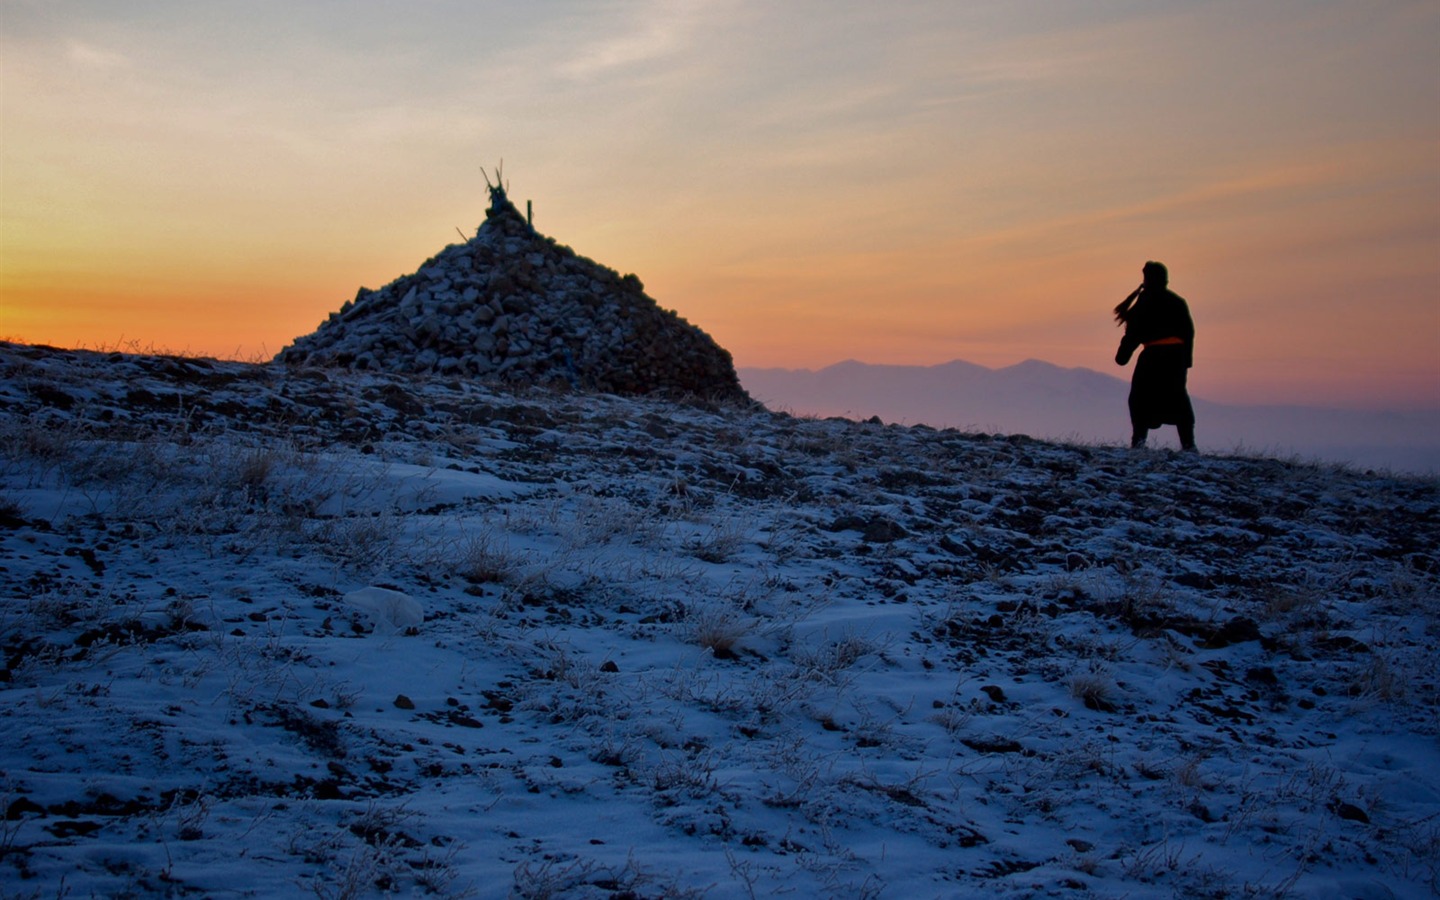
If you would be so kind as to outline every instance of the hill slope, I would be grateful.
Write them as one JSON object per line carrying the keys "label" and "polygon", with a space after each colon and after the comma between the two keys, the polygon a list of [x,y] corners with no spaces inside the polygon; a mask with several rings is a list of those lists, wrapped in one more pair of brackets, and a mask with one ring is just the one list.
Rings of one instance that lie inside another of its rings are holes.
{"label": "hill slope", "polygon": [[[936,366],[884,366],[848,361],[818,370],[746,368],[739,371],[744,386],[763,404],[801,414],[832,415],[954,427],[1094,443],[1128,442],[1127,381],[1085,368],[1063,368],[1034,359],[996,370],[957,360]],[[1440,473],[1440,412],[1375,412],[1291,406],[1235,406],[1195,399],[1198,438],[1202,451],[1235,453],[1239,449],[1411,473]],[[1173,427],[1152,433],[1152,446],[1177,446]]]}
{"label": "hill slope", "polygon": [[1430,897],[1440,884],[1440,753],[1435,652],[1440,633],[1440,493],[1434,483],[1259,460],[1141,453],[612,396],[498,391],[466,381],[0,345],[1,734],[0,887],[7,896],[104,895],[607,897],[1303,896]]}

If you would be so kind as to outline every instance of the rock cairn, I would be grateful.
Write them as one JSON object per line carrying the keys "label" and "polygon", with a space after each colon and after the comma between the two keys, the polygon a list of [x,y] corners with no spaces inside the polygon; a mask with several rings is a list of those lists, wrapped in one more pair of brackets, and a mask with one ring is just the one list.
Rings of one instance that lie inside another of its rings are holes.
{"label": "rock cairn", "polygon": [[610,393],[689,395],[715,400],[749,400],[735,372],[731,355],[700,329],[648,297],[635,274],[623,276],[537,233],[497,184],[490,187],[491,205],[473,240],[448,246],[418,269],[376,291],[363,288],[312,333],[299,338],[276,355],[280,363],[474,378],[509,383],[572,387]]}

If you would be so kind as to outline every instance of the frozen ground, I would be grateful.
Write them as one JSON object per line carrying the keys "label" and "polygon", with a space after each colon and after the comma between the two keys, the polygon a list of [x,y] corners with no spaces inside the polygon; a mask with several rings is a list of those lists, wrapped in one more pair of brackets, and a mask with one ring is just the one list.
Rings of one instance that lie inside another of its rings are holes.
{"label": "frozen ground", "polygon": [[7,897],[424,895],[533,898],[828,897],[1432,897],[1440,886],[1439,491],[1436,483],[1258,459],[1185,456],[784,415],[697,403],[492,391],[471,383],[0,345],[0,893]]}

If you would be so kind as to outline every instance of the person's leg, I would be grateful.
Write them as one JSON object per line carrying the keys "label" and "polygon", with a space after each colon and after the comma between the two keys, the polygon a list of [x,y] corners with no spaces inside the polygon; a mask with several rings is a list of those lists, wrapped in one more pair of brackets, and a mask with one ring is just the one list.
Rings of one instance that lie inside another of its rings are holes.
{"label": "person's leg", "polygon": [[1148,429],[1145,423],[1144,397],[1143,382],[1141,378],[1142,371],[1138,360],[1127,401],[1127,406],[1132,427],[1131,449],[1137,449],[1145,446]]}
{"label": "person's leg", "polygon": [[1188,424],[1182,424],[1177,426],[1181,446],[1182,450],[1193,451],[1197,449],[1195,442],[1194,431],[1194,427],[1193,422]]}
{"label": "person's leg", "polygon": [[1195,421],[1193,407],[1185,387],[1182,373],[1181,394],[1181,406],[1182,412],[1180,421],[1177,425],[1180,443],[1183,450],[1196,451],[1195,434]]}

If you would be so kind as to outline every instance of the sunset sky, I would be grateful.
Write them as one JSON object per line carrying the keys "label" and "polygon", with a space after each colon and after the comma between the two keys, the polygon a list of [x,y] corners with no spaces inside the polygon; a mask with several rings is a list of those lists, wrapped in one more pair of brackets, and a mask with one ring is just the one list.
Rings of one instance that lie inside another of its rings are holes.
{"label": "sunset sky", "polygon": [[650,296],[708,331],[744,366],[819,367],[843,360],[928,365],[959,358],[996,367],[1035,358],[1129,376],[1111,362],[1118,336],[1109,310],[1137,284],[1147,258],[1169,264],[1173,288],[1189,300],[1199,329],[1192,391],[1213,401],[1440,408],[1440,4],[1432,0],[1141,0],[963,2],[952,0],[538,0],[532,3],[431,0],[0,0],[0,338],[69,346],[134,348],[253,359],[272,355],[365,287],[379,288],[477,227],[487,204],[484,175],[501,161],[515,201],[533,200],[536,228],[587,257],[642,279]]}

